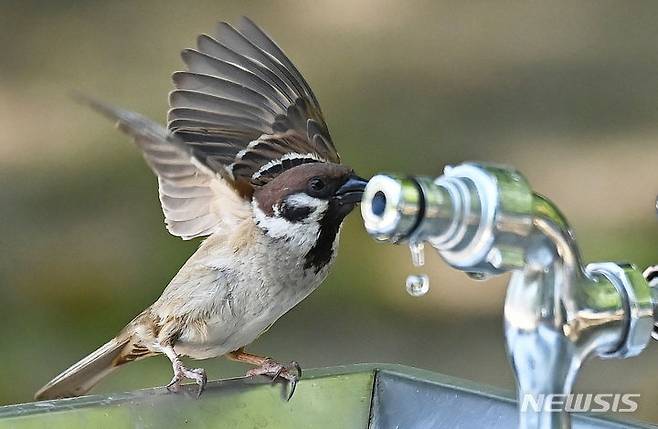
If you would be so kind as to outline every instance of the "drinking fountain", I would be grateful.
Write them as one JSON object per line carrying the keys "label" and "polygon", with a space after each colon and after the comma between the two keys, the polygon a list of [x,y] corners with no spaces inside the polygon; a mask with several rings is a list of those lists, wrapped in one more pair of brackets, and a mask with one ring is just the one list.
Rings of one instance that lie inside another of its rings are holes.
{"label": "drinking fountain", "polygon": [[[512,168],[476,163],[445,167],[443,175],[437,178],[381,174],[373,177],[366,188],[361,209],[365,226],[369,234],[379,241],[409,244],[416,265],[422,263],[422,250],[425,243],[431,245],[448,264],[476,279],[482,280],[494,275],[511,272],[504,308],[505,333],[508,356],[516,378],[518,404],[539,398],[566,398],[570,393],[583,362],[592,355],[604,359],[633,357],[642,352],[650,340],[654,322],[654,309],[658,301],[642,272],[632,265],[612,262],[583,264],[574,235],[566,219],[551,201],[533,191],[525,178]],[[571,417],[565,408],[544,407],[519,409],[519,428],[524,429],[571,428]],[[426,278],[411,277],[407,282],[408,290],[423,292],[427,289]]]}
{"label": "drinking fountain", "polygon": [[[512,273],[505,304],[505,332],[510,360],[517,379],[517,399],[501,390],[423,370],[390,364],[359,364],[329,368],[305,370],[292,400],[285,401],[285,384],[273,383],[265,377],[228,379],[209,382],[203,395],[197,399],[195,384],[183,386],[181,394],[172,394],[165,387],[4,406],[0,407],[0,428],[25,429],[44,427],[56,429],[138,427],[142,428],[181,427],[191,428],[228,427],[235,429],[259,427],[283,428],[426,429],[478,428],[507,429],[518,424],[520,428],[570,428],[571,416],[561,409],[529,407],[520,414],[518,405],[526,398],[535,399],[540,395],[562,398],[571,391],[580,367],[587,357],[622,358],[638,355],[650,340],[654,320],[656,297],[651,286],[658,284],[658,267],[649,267],[644,274],[631,265],[608,262],[583,265],[572,233],[564,217],[549,200],[533,192],[524,177],[511,168],[467,163],[445,169],[445,174],[438,178],[379,175],[371,179],[365,191],[362,212],[367,231],[380,241],[409,244],[415,266],[424,264],[423,247],[433,246],[448,264],[479,280],[507,272]],[[576,413],[572,425],[577,429],[643,429],[656,426]],[[407,290],[414,296],[424,295],[429,285],[427,276],[418,275],[407,278]]]}

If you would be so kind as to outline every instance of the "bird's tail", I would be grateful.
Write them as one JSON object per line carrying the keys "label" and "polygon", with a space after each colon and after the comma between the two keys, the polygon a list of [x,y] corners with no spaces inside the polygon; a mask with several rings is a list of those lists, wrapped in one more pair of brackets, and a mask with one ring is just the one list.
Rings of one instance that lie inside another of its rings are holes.
{"label": "bird's tail", "polygon": [[129,337],[121,339],[118,337],[111,340],[87,356],[64,371],[39,390],[35,395],[35,400],[43,400],[79,396],[85,394],[103,378],[125,363],[141,357],[145,357],[145,353],[134,353],[135,348]]}

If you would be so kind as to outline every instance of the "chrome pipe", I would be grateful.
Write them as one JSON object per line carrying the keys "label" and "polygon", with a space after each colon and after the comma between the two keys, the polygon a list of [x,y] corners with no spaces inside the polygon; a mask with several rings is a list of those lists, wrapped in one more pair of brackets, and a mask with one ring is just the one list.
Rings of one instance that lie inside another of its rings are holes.
{"label": "chrome pipe", "polygon": [[[607,262],[583,266],[574,235],[565,218],[551,201],[533,192],[525,178],[512,168],[466,163],[445,169],[444,174],[437,178],[378,175],[372,178],[365,190],[361,211],[366,229],[376,240],[393,243],[429,243],[448,264],[477,278],[512,272],[507,292],[504,312],[507,353],[516,377],[519,405],[529,396],[570,394],[582,364],[588,357],[625,358],[637,355],[647,346],[653,329],[655,299],[644,276],[632,265]],[[538,411],[519,412],[519,428],[571,428],[570,415],[565,411],[554,412],[543,407]]]}

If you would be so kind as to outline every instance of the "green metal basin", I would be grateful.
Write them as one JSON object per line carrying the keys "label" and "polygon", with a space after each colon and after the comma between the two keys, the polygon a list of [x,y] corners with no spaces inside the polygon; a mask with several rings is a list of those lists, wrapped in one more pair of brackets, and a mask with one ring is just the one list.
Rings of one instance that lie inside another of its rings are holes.
{"label": "green metal basin", "polygon": [[[509,429],[517,426],[516,404],[510,394],[470,382],[404,366],[380,364],[361,364],[306,371],[290,403],[283,400],[285,384],[271,384],[265,379],[251,379],[241,378],[210,382],[200,400],[195,397],[196,385],[186,386],[180,394],[172,394],[162,387],[106,396],[91,396],[0,407],[0,428],[26,429],[31,428],[67,429],[82,428],[211,428],[248,429],[263,428],[273,429],[312,428],[368,429],[400,428],[439,429],[476,428]],[[574,427],[581,429],[606,428],[648,428],[653,426],[626,422],[622,423],[579,415],[574,420]]]}

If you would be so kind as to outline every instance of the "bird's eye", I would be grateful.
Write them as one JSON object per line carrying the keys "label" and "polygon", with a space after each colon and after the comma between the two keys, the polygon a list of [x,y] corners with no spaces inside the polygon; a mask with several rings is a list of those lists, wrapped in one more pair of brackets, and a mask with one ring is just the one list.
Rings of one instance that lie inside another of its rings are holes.
{"label": "bird's eye", "polygon": [[320,191],[324,189],[325,188],[325,184],[323,180],[319,178],[315,177],[317,178],[312,178],[309,182],[309,188],[314,191]]}

